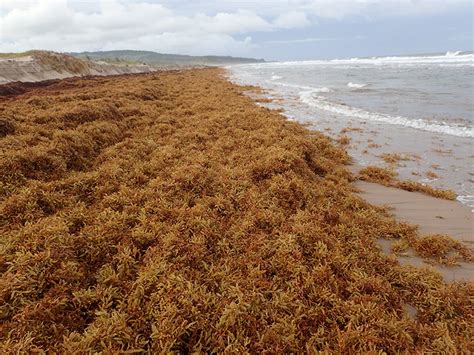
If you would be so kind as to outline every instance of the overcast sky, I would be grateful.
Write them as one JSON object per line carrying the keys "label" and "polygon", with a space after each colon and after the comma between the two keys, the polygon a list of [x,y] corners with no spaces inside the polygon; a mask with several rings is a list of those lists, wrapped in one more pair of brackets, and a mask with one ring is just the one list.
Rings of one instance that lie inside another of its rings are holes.
{"label": "overcast sky", "polygon": [[291,60],[352,57],[452,51],[473,49],[473,28],[474,0],[230,0],[40,0],[0,0],[0,52],[16,52],[31,49],[45,49],[59,51],[85,51],[121,49],[151,50],[159,52],[198,55],[209,54],[258,57],[270,60]]}

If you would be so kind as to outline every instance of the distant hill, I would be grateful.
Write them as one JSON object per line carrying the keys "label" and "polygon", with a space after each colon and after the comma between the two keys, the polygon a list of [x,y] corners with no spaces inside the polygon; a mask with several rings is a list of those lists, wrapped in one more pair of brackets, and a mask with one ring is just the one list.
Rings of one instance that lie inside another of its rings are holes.
{"label": "distant hill", "polygon": [[115,50],[111,51],[84,52],[76,53],[68,53],[78,58],[80,58],[95,61],[103,61],[113,63],[123,63],[123,62],[132,64],[141,63],[151,65],[180,65],[184,66],[205,65],[217,66],[222,65],[234,64],[255,63],[264,62],[263,59],[244,58],[227,56],[196,56],[169,54],[165,54],[148,51],[120,50]]}

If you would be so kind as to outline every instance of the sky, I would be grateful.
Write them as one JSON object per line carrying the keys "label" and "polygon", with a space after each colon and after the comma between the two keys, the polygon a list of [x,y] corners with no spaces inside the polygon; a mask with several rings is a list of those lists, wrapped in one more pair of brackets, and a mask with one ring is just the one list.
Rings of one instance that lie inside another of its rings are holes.
{"label": "sky", "polygon": [[15,0],[0,0],[0,52],[17,52],[33,49],[40,49],[69,52],[123,49],[148,50],[164,53],[199,55],[226,55],[262,58],[269,60],[296,60],[342,58],[473,50],[473,32],[474,0],[238,0]]}

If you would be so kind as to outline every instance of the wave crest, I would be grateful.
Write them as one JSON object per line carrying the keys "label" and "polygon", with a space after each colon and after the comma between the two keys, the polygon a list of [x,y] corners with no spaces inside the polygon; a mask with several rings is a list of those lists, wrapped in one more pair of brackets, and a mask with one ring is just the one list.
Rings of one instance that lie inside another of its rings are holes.
{"label": "wave crest", "polygon": [[340,59],[324,60],[298,61],[278,62],[249,64],[243,64],[246,66],[257,67],[270,67],[293,66],[320,65],[346,65],[350,67],[354,66],[367,65],[381,66],[382,65],[403,66],[426,65],[459,66],[474,66],[474,54],[459,51],[455,52],[448,52],[443,55],[404,56],[379,57],[363,58]]}
{"label": "wave crest", "polygon": [[347,87],[355,89],[359,89],[364,88],[368,85],[366,84],[360,84],[349,82],[347,85]]}
{"label": "wave crest", "polygon": [[380,113],[376,113],[365,111],[365,110],[336,103],[329,101],[324,96],[315,95],[316,91],[312,90],[310,91],[304,91],[300,92],[299,99],[302,102],[312,107],[345,116],[370,121],[380,122],[408,127],[426,131],[447,134],[460,137],[474,137],[474,128],[427,122],[421,119],[413,119],[400,116],[392,116]]}

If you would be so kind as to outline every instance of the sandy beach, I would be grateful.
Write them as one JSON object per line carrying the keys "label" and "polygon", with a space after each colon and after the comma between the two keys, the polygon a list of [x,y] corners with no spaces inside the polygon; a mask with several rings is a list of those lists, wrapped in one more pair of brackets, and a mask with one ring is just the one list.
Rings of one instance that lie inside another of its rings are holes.
{"label": "sandy beach", "polygon": [[474,210],[474,184],[472,168],[474,161],[472,147],[474,143],[473,114],[470,93],[472,89],[472,54],[458,55],[447,53],[434,56],[418,56],[361,58],[299,62],[266,63],[251,65],[232,66],[228,68],[229,77],[236,83],[255,85],[264,88],[268,107],[281,109],[286,116],[310,128],[324,133],[337,141],[342,142],[356,164],[363,166],[379,166],[394,170],[402,180],[411,180],[439,189],[449,189],[455,191],[459,201]]}
{"label": "sandy beach", "polygon": [[[419,233],[423,235],[434,235],[438,234],[447,235],[464,244],[467,248],[472,248],[474,241],[474,226],[473,215],[469,208],[456,201],[450,201],[432,197],[421,193],[404,191],[400,189],[389,187],[374,183],[359,181],[354,186],[361,191],[360,196],[373,205],[387,206],[398,220],[418,226]],[[409,252],[397,257],[401,264],[419,267],[430,267],[442,274],[445,282],[464,281],[474,281],[474,268],[472,263],[460,263],[454,267],[449,267],[433,264],[429,264],[410,250]],[[391,253],[391,241],[381,239],[379,243],[385,253]]]}
{"label": "sandy beach", "polygon": [[281,112],[257,105],[250,96],[261,95],[261,88],[231,84],[222,69],[196,69],[111,77],[75,78],[21,86],[15,91],[0,91],[0,232],[2,236],[0,252],[0,352],[48,351],[70,353],[95,352],[187,352],[284,353],[320,351],[333,353],[472,352],[473,282],[463,270],[472,270],[472,215],[457,203],[358,181],[350,170],[351,159],[342,145],[321,133],[287,119]]}

